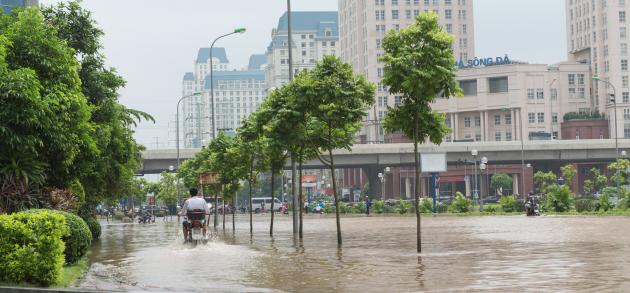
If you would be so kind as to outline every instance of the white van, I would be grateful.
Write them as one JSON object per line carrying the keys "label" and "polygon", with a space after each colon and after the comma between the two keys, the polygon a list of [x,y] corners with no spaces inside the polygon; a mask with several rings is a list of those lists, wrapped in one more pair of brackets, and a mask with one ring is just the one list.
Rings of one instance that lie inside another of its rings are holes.
{"label": "white van", "polygon": [[[258,213],[262,211],[263,205],[263,200],[264,202],[264,207],[267,212],[271,209],[271,197],[262,197],[260,198],[252,198],[252,210],[256,213]],[[280,200],[276,198],[274,200],[274,210],[278,212],[279,212],[282,206],[282,204]]]}

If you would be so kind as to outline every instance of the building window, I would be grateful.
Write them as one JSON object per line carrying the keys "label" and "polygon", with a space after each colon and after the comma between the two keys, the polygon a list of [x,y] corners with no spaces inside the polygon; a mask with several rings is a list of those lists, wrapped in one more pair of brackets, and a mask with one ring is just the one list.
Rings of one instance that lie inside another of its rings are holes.
{"label": "building window", "polygon": [[476,96],[477,94],[477,80],[475,79],[473,80],[463,80],[459,82],[461,88],[463,92],[464,96]]}
{"label": "building window", "polygon": [[446,29],[447,33],[451,34],[453,33],[452,24],[446,24]]}
{"label": "building window", "polygon": [[622,59],[621,62],[621,70],[623,71],[627,71],[628,69],[628,60],[626,59]]}
{"label": "building window", "polygon": [[475,127],[480,127],[481,125],[481,121],[480,116],[475,116]]}
{"label": "building window", "polygon": [[630,124],[626,124],[625,126],[624,124],[624,138],[630,138]]}
{"label": "building window", "polygon": [[496,125],[500,125],[501,123],[501,115],[496,115],[494,116],[495,124]]}
{"label": "building window", "polygon": [[626,108],[627,109],[623,109],[624,115],[624,120],[630,120],[630,109]]}
{"label": "building window", "polygon": [[512,132],[508,131],[507,133],[506,131],[506,139],[504,140],[508,141],[512,141]]}
{"label": "building window", "polygon": [[545,121],[544,114],[543,112],[539,112],[537,116],[538,120],[537,118],[538,123],[544,123]]}
{"label": "building window", "polygon": [[553,124],[557,124],[558,122],[558,113],[554,112],[552,114],[552,122]]}
{"label": "building window", "polygon": [[502,135],[500,131],[496,131],[498,132],[495,132],[495,141],[501,141]]}
{"label": "building window", "polygon": [[623,92],[622,95],[622,102],[625,103],[629,103],[630,101],[630,93],[628,92]]}
{"label": "building window", "polygon": [[624,40],[625,38],[626,40],[627,35],[627,31],[626,27],[620,27],[620,39]]}
{"label": "building window", "polygon": [[536,94],[538,100],[544,99],[544,92],[542,88],[538,88]]}
{"label": "building window", "polygon": [[530,113],[532,112],[528,113],[528,120],[529,124],[531,124],[535,123],[535,113]]}
{"label": "building window", "polygon": [[623,23],[624,22],[626,21],[626,12],[624,11],[619,11],[619,22]]}
{"label": "building window", "polygon": [[535,97],[535,90],[536,89],[531,88],[527,89],[527,95],[529,100],[533,100]]}
{"label": "building window", "polygon": [[556,100],[557,98],[557,94],[558,92],[556,88],[552,88],[550,91],[551,100]]}
{"label": "building window", "polygon": [[405,11],[406,19],[412,19],[412,15],[411,10],[407,10]]}
{"label": "building window", "polygon": [[581,99],[585,98],[585,88],[581,87],[582,88],[578,88],[578,98],[582,98]]}
{"label": "building window", "polygon": [[470,128],[471,126],[471,124],[470,117],[464,117],[464,125],[466,128]]}
{"label": "building window", "polygon": [[[376,20],[385,20],[385,10],[376,10],[375,12],[376,16]],[[304,39],[304,34],[303,37]]]}
{"label": "building window", "polygon": [[511,113],[507,113],[506,115],[505,113],[505,124],[507,125],[511,125],[512,123],[512,118]]}
{"label": "building window", "polygon": [[391,0],[392,5],[398,5],[398,0]]}
{"label": "building window", "polygon": [[445,19],[449,20],[452,19],[452,10],[448,9],[446,9],[445,12]]}
{"label": "building window", "polygon": [[399,19],[399,11],[397,10],[392,10],[392,19],[396,20]]}
{"label": "building window", "polygon": [[575,84],[575,74],[569,74],[568,77],[568,82],[570,86],[574,86]]}
{"label": "building window", "polygon": [[509,77],[505,76],[504,77],[500,77],[488,78],[489,89],[489,93],[503,93],[508,92],[508,78]]}
{"label": "building window", "polygon": [[395,96],[394,99],[395,105],[396,107],[401,105],[402,97],[403,96]]}
{"label": "building window", "polygon": [[578,85],[584,85],[585,83],[585,75],[583,74],[579,74],[577,75],[578,79]]}
{"label": "building window", "polygon": [[475,136],[475,141],[481,141],[482,139],[481,140],[481,135],[480,133],[476,133]]}

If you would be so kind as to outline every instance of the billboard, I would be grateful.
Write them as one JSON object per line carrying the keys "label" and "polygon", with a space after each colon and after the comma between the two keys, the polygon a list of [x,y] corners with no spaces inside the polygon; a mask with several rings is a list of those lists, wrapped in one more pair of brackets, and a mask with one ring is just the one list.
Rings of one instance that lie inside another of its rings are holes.
{"label": "billboard", "polygon": [[438,154],[432,153],[434,154],[421,154],[421,172],[430,173],[438,173],[447,171],[447,162],[445,153],[436,153]]}

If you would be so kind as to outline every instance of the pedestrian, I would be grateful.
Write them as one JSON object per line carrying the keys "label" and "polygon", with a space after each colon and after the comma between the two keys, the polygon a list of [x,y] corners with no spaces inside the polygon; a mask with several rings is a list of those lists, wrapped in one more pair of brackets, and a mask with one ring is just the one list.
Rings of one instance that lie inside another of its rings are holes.
{"label": "pedestrian", "polygon": [[304,210],[306,214],[308,214],[308,210],[309,206],[308,207],[308,202],[306,199],[304,202]]}
{"label": "pedestrian", "polygon": [[366,195],[365,203],[366,207],[366,215],[369,216],[370,214],[370,210],[371,204],[372,204],[370,199],[369,196]]}

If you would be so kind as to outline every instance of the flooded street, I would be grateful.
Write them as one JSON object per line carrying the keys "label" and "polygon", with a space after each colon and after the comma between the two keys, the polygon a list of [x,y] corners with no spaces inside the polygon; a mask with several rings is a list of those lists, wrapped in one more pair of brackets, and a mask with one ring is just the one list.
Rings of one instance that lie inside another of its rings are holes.
{"label": "flooded street", "polygon": [[91,264],[90,272],[77,287],[88,289],[144,291],[197,292],[219,291],[224,292],[381,292],[442,291],[556,291],[617,292],[626,290],[630,284],[630,217],[549,217],[529,218],[523,217],[423,217],[423,254],[415,254],[415,217],[357,217],[341,218],[345,245],[339,250],[336,244],[334,217],[308,216],[305,221],[305,237],[302,243],[294,243],[290,217],[278,216],[274,238],[268,236],[268,216],[255,216],[254,236],[250,237],[247,219],[245,215],[237,217],[237,229],[234,234],[228,221],[225,234],[220,229],[208,244],[193,248],[182,244],[181,230],[177,222],[163,222],[160,218],[155,224],[145,225],[104,222],[102,239],[94,243],[90,256]]}

